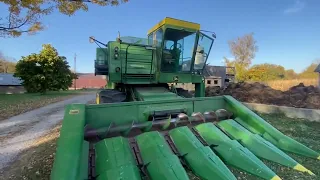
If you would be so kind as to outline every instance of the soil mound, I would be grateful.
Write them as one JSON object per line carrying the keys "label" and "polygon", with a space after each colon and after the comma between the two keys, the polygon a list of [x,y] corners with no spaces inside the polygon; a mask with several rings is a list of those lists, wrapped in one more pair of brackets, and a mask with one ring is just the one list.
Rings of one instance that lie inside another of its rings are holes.
{"label": "soil mound", "polygon": [[269,104],[294,107],[305,108],[320,109],[320,89],[316,87],[312,86],[306,86],[302,83],[296,86],[291,87],[288,91],[283,92],[279,90],[275,90],[268,86],[257,82],[253,83],[236,83],[230,84],[227,88],[221,89],[218,87],[206,87],[206,96],[226,95],[230,95],[240,101],[245,102],[256,103]]}

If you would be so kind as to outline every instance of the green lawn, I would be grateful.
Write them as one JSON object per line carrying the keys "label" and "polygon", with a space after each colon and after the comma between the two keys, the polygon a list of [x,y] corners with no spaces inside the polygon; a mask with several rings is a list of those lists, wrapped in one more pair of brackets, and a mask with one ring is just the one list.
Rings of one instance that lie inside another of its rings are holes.
{"label": "green lawn", "polygon": [[69,98],[73,97],[73,96],[89,92],[91,91],[83,90],[71,90],[69,91],[52,92],[48,92],[45,94],[36,93],[14,94],[0,94],[0,120],[6,119],[13,116],[32,110],[43,106]]}
{"label": "green lawn", "polygon": [[[279,130],[288,136],[319,152],[320,152],[320,123],[288,118],[282,115],[274,115],[258,114],[263,118],[270,123]],[[285,152],[298,162],[313,172],[316,176],[311,176],[307,174],[299,172],[290,168],[288,168],[266,160],[262,161],[270,168],[279,176],[284,180],[320,180],[320,160],[316,160],[299,156],[291,153]],[[239,180],[260,180],[257,177],[231,167],[229,167]],[[198,180],[200,179],[196,177],[189,171],[190,179]]]}

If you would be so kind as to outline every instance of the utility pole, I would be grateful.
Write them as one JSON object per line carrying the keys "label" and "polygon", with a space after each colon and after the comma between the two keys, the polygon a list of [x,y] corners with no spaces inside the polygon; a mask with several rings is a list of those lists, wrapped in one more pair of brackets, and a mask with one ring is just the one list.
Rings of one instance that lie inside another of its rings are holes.
{"label": "utility pole", "polygon": [[[75,52],[74,59],[74,72],[76,75],[76,58],[77,56]],[[76,91],[76,77],[74,80],[74,88]]]}

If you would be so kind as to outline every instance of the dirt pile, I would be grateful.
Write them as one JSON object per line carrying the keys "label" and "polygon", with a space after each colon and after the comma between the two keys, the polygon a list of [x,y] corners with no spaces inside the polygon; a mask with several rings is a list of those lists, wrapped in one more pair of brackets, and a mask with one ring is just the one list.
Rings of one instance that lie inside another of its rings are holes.
{"label": "dirt pile", "polygon": [[257,83],[238,83],[230,84],[226,89],[222,89],[215,87],[206,87],[206,96],[226,95],[230,95],[234,97],[238,100],[243,102],[258,103],[286,106],[302,108],[307,108],[320,109],[320,89],[313,86],[306,86],[302,83],[296,86],[291,87],[288,91],[283,92],[279,90],[272,89],[272,88],[263,84],[255,82]]}

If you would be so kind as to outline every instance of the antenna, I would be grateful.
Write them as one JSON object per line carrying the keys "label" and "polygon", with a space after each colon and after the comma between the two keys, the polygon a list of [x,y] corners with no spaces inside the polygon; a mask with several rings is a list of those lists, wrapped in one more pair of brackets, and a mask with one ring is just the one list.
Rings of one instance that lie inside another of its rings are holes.
{"label": "antenna", "polygon": [[117,41],[121,43],[121,38],[120,40],[121,35],[120,37],[120,31],[118,31],[118,36]]}
{"label": "antenna", "polygon": [[[75,52],[74,59],[74,72],[76,75],[76,58],[77,56]],[[74,80],[74,88],[76,91],[76,77]]]}

